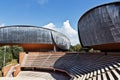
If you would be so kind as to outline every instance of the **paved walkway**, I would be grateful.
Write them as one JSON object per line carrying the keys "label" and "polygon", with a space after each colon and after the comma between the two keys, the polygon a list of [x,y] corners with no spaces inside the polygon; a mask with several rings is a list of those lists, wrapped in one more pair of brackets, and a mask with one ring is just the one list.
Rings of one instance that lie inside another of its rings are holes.
{"label": "paved walkway", "polygon": [[14,78],[8,77],[1,77],[0,80],[69,80],[70,78],[61,74],[59,74],[52,72],[45,72],[31,71],[21,71],[18,75],[18,76]]}

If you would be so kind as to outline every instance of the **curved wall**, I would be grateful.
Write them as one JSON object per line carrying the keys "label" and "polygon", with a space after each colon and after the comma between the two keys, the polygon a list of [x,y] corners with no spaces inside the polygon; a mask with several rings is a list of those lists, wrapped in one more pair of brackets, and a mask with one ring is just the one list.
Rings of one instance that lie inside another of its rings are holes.
{"label": "curved wall", "polygon": [[[60,33],[53,30],[52,30],[45,28],[32,26],[20,25],[15,25],[13,26],[9,26],[1,27],[0,30],[0,43],[1,45],[6,44],[11,44],[11,45],[15,44],[19,45],[17,44],[22,45],[26,50],[26,47],[24,47],[26,45],[27,47],[27,44],[29,48],[33,46],[31,46],[29,45],[34,45],[34,46],[39,45],[38,49],[39,48],[42,48],[43,45],[43,47],[48,49],[49,47],[47,46],[51,46],[52,50],[54,46],[52,45],[56,45],[57,48],[64,50],[68,50],[70,47],[70,40],[64,35]],[[39,46],[42,45],[41,47]],[[44,47],[45,46],[47,47]]]}
{"label": "curved wall", "polygon": [[[87,47],[92,47],[96,48],[97,46],[97,49],[108,50],[106,49],[111,50],[113,50],[111,49],[115,50],[117,46],[116,47],[116,43],[120,48],[120,2],[111,2],[113,3],[104,4],[93,8],[88,11],[79,19],[78,24],[78,30],[80,41],[82,45],[82,46]],[[102,48],[102,45],[106,45],[106,47]],[[111,46],[107,45],[109,44],[113,44]]]}
{"label": "curved wall", "polygon": [[[67,48],[68,50],[70,47],[70,42],[67,37],[60,33],[52,31],[52,33],[53,39],[55,43],[59,48],[63,49]],[[58,37],[58,35],[59,35],[59,36]],[[60,36],[62,37],[59,37]]]}

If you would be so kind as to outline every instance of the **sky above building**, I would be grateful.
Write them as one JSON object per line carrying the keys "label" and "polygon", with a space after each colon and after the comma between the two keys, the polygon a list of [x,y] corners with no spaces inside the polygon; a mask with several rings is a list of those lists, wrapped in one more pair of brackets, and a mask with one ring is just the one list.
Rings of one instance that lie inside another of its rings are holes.
{"label": "sky above building", "polygon": [[115,0],[0,0],[0,26],[11,25],[32,25],[36,26],[45,27],[56,30],[63,33],[64,34],[70,38],[72,45],[79,43],[77,27],[77,24],[80,17],[88,10],[98,5],[99,5],[110,2],[117,1]]}

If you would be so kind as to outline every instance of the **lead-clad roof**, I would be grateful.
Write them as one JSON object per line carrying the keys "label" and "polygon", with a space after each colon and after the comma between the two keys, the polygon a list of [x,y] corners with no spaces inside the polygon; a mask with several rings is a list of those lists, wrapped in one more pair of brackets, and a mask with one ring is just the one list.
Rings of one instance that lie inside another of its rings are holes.
{"label": "lead-clad roof", "polygon": [[114,2],[101,5],[93,8],[88,11],[84,14],[81,17],[78,22],[78,30],[80,41],[83,46],[88,46],[99,45],[104,44],[115,43],[120,42],[120,1],[118,2]]}
{"label": "lead-clad roof", "polygon": [[45,28],[33,26],[21,25],[16,25],[12,26],[8,26],[2,27],[0,29],[0,43],[4,44],[5,42],[5,44],[8,43],[24,43],[22,44],[26,43],[30,44],[28,43],[37,44],[54,44],[58,47],[62,49],[69,49],[70,45],[70,40],[64,35],[63,34],[53,30]]}

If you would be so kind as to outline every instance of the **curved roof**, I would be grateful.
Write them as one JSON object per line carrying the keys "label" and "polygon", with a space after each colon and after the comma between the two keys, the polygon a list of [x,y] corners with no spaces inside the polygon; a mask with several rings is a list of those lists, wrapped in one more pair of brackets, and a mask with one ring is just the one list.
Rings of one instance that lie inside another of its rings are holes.
{"label": "curved roof", "polygon": [[28,43],[33,44],[53,44],[60,48],[60,49],[67,50],[69,49],[70,45],[70,41],[66,36],[59,32],[49,29],[41,27],[32,26],[24,25],[15,25],[11,26],[8,26],[0,27],[0,44],[7,44],[12,43],[16,44],[14,43],[20,44],[18,43],[27,44],[25,43],[30,44]]}
{"label": "curved roof", "polygon": [[109,44],[113,44],[111,45],[115,47],[113,43],[120,43],[120,1],[116,1],[118,2],[105,3],[107,4],[100,5],[93,8],[89,10],[84,14],[81,17],[78,22],[78,32],[80,41],[82,45],[82,46],[87,47],[95,46],[96,45],[98,46],[104,44],[104,45]]}
{"label": "curved roof", "polygon": [[80,17],[79,21],[86,15],[91,11],[97,8],[104,6],[115,4],[120,4],[120,1],[114,1],[116,2],[111,2],[99,5],[92,8],[87,11]]}

